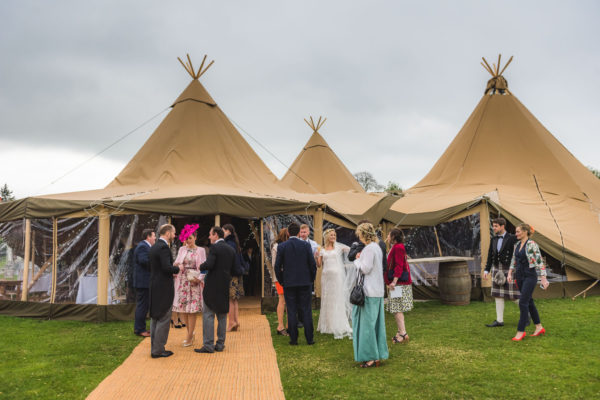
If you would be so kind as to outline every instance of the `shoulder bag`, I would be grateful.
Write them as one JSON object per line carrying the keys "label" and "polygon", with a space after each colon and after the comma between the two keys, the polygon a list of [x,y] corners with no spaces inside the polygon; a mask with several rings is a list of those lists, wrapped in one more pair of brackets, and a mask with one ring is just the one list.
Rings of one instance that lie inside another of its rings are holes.
{"label": "shoulder bag", "polygon": [[364,274],[359,271],[358,274],[355,285],[350,294],[350,303],[359,306],[363,306],[365,301],[364,287]]}

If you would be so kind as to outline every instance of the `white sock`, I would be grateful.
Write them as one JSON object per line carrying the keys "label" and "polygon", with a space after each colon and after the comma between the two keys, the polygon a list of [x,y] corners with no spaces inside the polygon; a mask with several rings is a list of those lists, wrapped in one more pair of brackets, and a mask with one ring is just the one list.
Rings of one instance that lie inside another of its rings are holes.
{"label": "white sock", "polygon": [[504,303],[505,304],[504,298],[495,298],[496,310],[497,316],[496,321],[503,324]]}

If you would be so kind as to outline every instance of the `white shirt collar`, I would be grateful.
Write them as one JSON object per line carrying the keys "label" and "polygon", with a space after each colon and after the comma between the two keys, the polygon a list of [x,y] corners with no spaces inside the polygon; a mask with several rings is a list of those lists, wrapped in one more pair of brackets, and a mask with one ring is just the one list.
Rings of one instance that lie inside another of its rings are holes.
{"label": "white shirt collar", "polygon": [[151,245],[148,240],[145,240],[143,241],[147,243],[150,248],[151,246]]}
{"label": "white shirt collar", "polygon": [[158,239],[161,240],[165,242],[169,247],[170,245],[167,240],[161,237]]}
{"label": "white shirt collar", "polygon": [[225,241],[223,240],[225,239],[222,238],[218,239],[215,243],[215,244],[221,241]]}

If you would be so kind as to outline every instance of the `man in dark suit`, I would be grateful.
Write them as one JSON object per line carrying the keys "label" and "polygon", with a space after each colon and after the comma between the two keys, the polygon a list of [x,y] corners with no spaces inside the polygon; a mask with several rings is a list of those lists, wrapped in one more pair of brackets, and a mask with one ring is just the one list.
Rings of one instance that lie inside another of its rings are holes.
{"label": "man in dark suit", "polygon": [[276,259],[274,268],[277,279],[284,288],[284,295],[288,311],[288,331],[290,335],[290,345],[297,345],[298,333],[298,324],[297,313],[301,312],[303,320],[305,336],[308,344],[313,345],[313,322],[311,308],[312,292],[311,288],[316,276],[316,263],[311,249],[311,245],[298,237],[300,226],[296,223],[291,223],[288,227],[290,239],[278,245]]}
{"label": "man in dark suit", "polygon": [[507,281],[501,285],[497,283],[495,277],[499,275],[499,271],[506,277],[508,273],[514,249],[515,244],[517,240],[515,236],[507,232],[505,228],[507,221],[503,218],[496,218],[492,220],[492,228],[495,234],[490,243],[486,265],[484,272],[484,278],[486,280],[491,271],[492,284],[491,295],[495,298],[497,319],[490,324],[486,324],[487,327],[499,327],[504,326],[503,319],[505,298],[506,299],[519,301],[520,293],[514,283]]}
{"label": "man in dark suit", "polygon": [[165,345],[167,341],[169,332],[169,326],[174,296],[174,286],[173,275],[183,271],[183,265],[178,268],[173,266],[173,259],[170,247],[172,241],[175,237],[176,231],[173,225],[165,224],[160,227],[159,233],[160,237],[151,248],[149,254],[149,260],[151,269],[150,282],[150,306],[151,328],[151,358],[167,357],[171,356],[173,352],[165,350]]}
{"label": "man in dark suit", "polygon": [[[200,353],[211,353],[223,351],[225,347],[227,316],[229,309],[229,290],[231,282],[231,274],[236,261],[236,251],[224,241],[224,233],[221,227],[215,226],[210,229],[209,236],[211,244],[206,261],[200,266],[200,270],[207,272],[204,280],[205,284],[203,291],[203,346],[193,351]],[[214,323],[215,315],[218,321],[217,334],[217,340],[216,345],[214,339]]]}
{"label": "man in dark suit", "polygon": [[136,291],[136,304],[134,328],[134,333],[140,336],[149,337],[150,333],[146,328],[146,317],[149,307],[150,266],[149,257],[150,248],[155,244],[156,238],[156,233],[151,229],[145,229],[142,233],[142,239],[138,244],[133,253],[133,263],[134,267],[133,276],[133,286]]}

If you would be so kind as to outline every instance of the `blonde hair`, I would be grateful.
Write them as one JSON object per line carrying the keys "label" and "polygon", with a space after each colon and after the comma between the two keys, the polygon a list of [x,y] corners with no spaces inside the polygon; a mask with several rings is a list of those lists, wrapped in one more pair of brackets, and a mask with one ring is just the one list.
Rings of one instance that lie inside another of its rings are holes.
{"label": "blonde hair", "polygon": [[327,236],[330,234],[328,233],[334,232],[335,234],[335,229],[331,228],[327,228],[323,233],[323,245],[327,245]]}
{"label": "blonde hair", "polygon": [[378,238],[375,229],[371,223],[363,223],[359,225],[358,226],[356,230],[357,236],[362,237],[367,244],[377,241]]}

